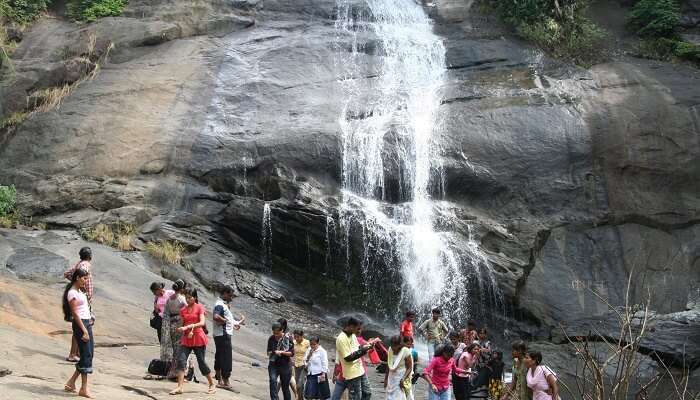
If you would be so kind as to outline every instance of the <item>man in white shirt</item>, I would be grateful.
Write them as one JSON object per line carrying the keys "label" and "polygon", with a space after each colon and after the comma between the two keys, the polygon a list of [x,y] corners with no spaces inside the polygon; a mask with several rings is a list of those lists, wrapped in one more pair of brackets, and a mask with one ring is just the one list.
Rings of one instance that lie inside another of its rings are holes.
{"label": "man in white shirt", "polygon": [[230,388],[230,379],[232,368],[232,353],[231,336],[234,330],[240,329],[240,325],[244,323],[245,318],[242,314],[239,320],[234,319],[229,303],[235,295],[233,289],[229,286],[225,286],[215,304],[213,312],[213,334],[216,348],[214,368],[218,382],[218,387],[225,388]]}

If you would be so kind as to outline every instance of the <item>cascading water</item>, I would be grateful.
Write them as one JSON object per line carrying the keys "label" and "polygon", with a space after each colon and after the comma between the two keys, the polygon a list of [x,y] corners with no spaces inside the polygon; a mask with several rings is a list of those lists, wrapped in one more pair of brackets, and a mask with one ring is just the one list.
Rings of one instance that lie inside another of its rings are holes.
{"label": "cascading water", "polygon": [[[415,307],[425,310],[434,305],[449,305],[453,317],[465,316],[469,311],[469,292],[465,281],[470,274],[481,278],[480,268],[489,266],[475,244],[455,251],[451,233],[436,231],[436,203],[432,197],[435,186],[440,186],[440,156],[434,133],[440,125],[439,114],[441,91],[446,76],[445,49],[440,38],[433,33],[431,20],[414,0],[367,0],[365,13],[346,0],[338,0],[336,28],[341,46],[338,52],[337,66],[342,72],[341,86],[347,100],[339,120],[342,132],[343,199],[339,222],[345,232],[348,265],[351,259],[349,238],[354,228],[362,234],[362,265],[363,283],[367,289],[375,279],[391,279],[391,270],[397,270],[401,283],[399,307]],[[368,67],[366,53],[371,51],[374,62]],[[376,38],[377,42],[370,42],[368,38]]]}
{"label": "cascading water", "polygon": [[271,213],[271,208],[269,203],[265,203],[263,208],[262,227],[262,237],[261,246],[262,262],[268,271],[271,271],[272,267],[272,236]]}

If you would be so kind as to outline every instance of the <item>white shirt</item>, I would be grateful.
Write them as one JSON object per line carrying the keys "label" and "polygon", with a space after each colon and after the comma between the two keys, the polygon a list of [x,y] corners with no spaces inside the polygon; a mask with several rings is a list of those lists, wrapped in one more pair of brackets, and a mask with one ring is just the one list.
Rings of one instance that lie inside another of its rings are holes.
{"label": "white shirt", "polygon": [[[323,373],[328,373],[328,359],[326,350],[321,346],[319,345],[317,349],[312,353],[312,348],[308,348],[304,356],[305,365],[307,365],[308,375],[317,375]],[[310,359],[309,354],[311,354]]]}
{"label": "white shirt", "polygon": [[88,301],[87,297],[85,293],[74,289],[70,289],[67,294],[67,299],[69,303],[75,299],[77,308],[77,317],[83,320],[87,320],[91,319],[91,315]]}

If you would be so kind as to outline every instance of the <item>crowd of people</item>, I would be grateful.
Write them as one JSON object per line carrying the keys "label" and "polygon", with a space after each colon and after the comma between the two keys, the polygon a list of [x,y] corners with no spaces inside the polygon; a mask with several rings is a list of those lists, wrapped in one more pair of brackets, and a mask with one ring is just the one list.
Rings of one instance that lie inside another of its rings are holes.
{"label": "crowd of people", "polygon": [[[416,313],[407,311],[396,336],[388,338],[388,349],[379,338],[363,338],[363,322],[353,317],[345,319],[342,330],[335,339],[335,364],[331,371],[327,352],[318,336],[305,337],[303,330],[289,332],[287,319],[279,319],[271,328],[272,333],[267,342],[269,389],[271,400],[278,400],[280,391],[284,400],[296,399],[369,400],[372,394],[368,373],[370,364],[385,376],[383,383],[387,400],[415,400],[414,389],[423,380],[427,386],[428,400],[450,400],[453,394],[456,400],[479,399],[504,400],[559,400],[559,392],[556,373],[542,363],[542,354],[528,349],[526,343],[518,340],[512,344],[512,380],[507,386],[503,385],[504,367],[503,353],[492,347],[487,329],[470,320],[463,329],[451,331],[442,317],[440,309],[434,308],[431,316],[419,325],[414,324]],[[156,330],[160,348],[160,358],[152,361],[146,379],[170,379],[178,382],[170,395],[183,394],[185,380],[194,380],[194,360],[208,383],[207,393],[212,394],[219,388],[231,389],[232,356],[231,335],[245,324],[245,315],[235,317],[229,305],[236,294],[231,287],[223,287],[211,313],[215,348],[214,372],[208,367],[205,357],[209,341],[206,321],[207,311],[199,302],[197,290],[179,279],[168,290],[164,283],[154,282],[149,287],[154,296],[151,326]],[[67,360],[75,363],[75,371],[63,388],[69,392],[76,392],[76,379],[81,378],[80,396],[91,398],[88,378],[92,371],[94,340],[92,329],[95,319],[91,308],[93,291],[92,272],[92,251],[86,246],[79,251],[80,261],[63,274],[69,281],[63,296],[64,318],[72,324],[72,346]],[[427,342],[426,366],[420,371],[421,359],[415,345],[418,340]]]}

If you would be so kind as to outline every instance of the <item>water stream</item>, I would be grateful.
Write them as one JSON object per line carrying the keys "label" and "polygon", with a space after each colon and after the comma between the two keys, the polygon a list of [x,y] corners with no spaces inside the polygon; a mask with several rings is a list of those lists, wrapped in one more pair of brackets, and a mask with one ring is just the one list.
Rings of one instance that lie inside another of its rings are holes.
{"label": "water stream", "polygon": [[[475,275],[480,282],[489,266],[469,234],[467,247],[462,239],[459,250],[455,246],[455,236],[445,227],[443,232],[436,228],[441,196],[443,192],[439,144],[435,142],[441,125],[439,108],[446,75],[445,48],[440,37],[434,34],[432,21],[414,0],[367,0],[364,8],[345,0],[337,0],[336,34],[345,47],[338,53],[336,65],[342,73],[341,85],[346,102],[339,119],[342,135],[342,176],[343,198],[338,222],[346,234],[347,259],[350,264],[350,233],[354,228],[362,232],[361,266],[365,288],[382,287],[374,281],[392,279],[392,271],[400,275],[399,309],[414,308],[424,312],[432,306],[444,306],[450,317],[463,317],[469,315],[471,292],[466,280]],[[367,65],[367,54],[371,55],[371,66]]]}

